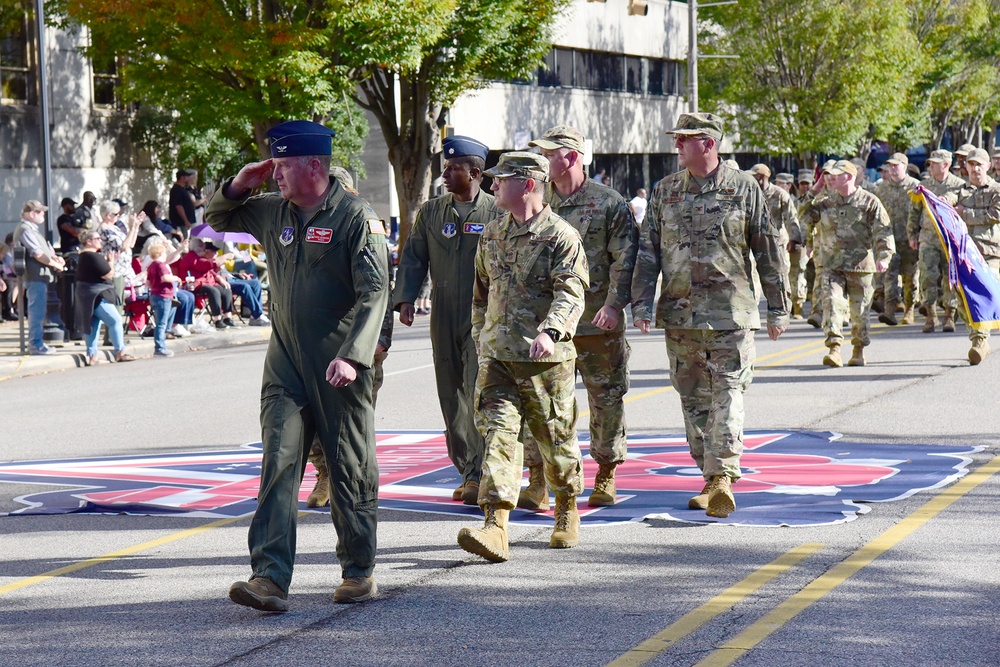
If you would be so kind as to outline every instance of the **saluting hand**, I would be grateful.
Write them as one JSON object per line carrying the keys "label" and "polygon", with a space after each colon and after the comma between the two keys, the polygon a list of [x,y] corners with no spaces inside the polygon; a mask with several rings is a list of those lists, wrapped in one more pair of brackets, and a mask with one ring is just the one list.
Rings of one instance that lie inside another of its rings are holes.
{"label": "saluting hand", "polygon": [[229,187],[232,194],[237,194],[246,192],[257,188],[266,182],[273,170],[273,159],[269,159],[259,162],[250,163],[244,166],[233,180]]}

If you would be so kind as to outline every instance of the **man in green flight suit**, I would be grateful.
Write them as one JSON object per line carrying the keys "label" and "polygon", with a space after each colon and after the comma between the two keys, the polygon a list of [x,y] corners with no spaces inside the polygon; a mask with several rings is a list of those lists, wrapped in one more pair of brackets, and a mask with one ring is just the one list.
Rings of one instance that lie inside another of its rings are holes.
{"label": "man in green flight suit", "polygon": [[[373,572],[376,547],[378,481],[372,400],[373,360],[388,299],[387,246],[382,222],[363,200],[345,191],[329,173],[333,131],[310,121],[289,121],[270,129],[272,159],[245,165],[235,177],[220,188],[206,211],[206,221],[216,230],[251,232],[267,252],[271,290],[272,333],[264,365],[261,400],[263,454],[258,505],[249,532],[252,575],[249,582],[235,582],[228,593],[234,602],[266,611],[286,611],[295,552],[299,489],[309,446],[317,432],[331,471],[331,515],[339,538],[336,551],[344,580],[334,593],[334,602],[349,603],[371,599],[377,592]],[[280,192],[250,196],[272,173]]]}
{"label": "man in green flight suit", "polygon": [[486,226],[476,256],[472,322],[479,359],[476,393],[476,423],[486,442],[479,501],[486,518],[482,529],[463,528],[458,535],[459,546],[494,563],[510,559],[507,518],[517,502],[522,476],[522,448],[519,437],[523,420],[538,443],[549,485],[556,493],[555,528],[550,538],[551,548],[569,548],[578,545],[580,521],[576,501],[584,486],[581,454],[576,434],[575,361],[578,352],[571,341],[584,308],[588,276],[587,259],[579,234],[543,201],[544,184],[548,179],[548,161],[540,155],[524,151],[503,154],[497,166],[485,173],[492,177],[497,206],[509,212]]}
{"label": "man in green flight suit", "polygon": [[400,311],[400,323],[410,327],[414,319],[414,305],[428,271],[431,275],[433,308],[430,317],[430,330],[438,397],[445,423],[445,437],[449,457],[461,476],[461,484],[453,491],[453,499],[472,505],[477,504],[484,446],[482,435],[476,429],[473,404],[478,358],[472,336],[471,312],[476,250],[485,225],[502,214],[491,195],[480,189],[488,146],[469,137],[453,136],[443,140],[444,163],[443,180],[449,193],[425,203],[421,208],[400,257],[393,306]]}
{"label": "man in green flight suit", "polygon": [[[549,163],[550,182],[545,191],[545,201],[555,213],[579,231],[587,255],[590,283],[586,293],[586,306],[573,340],[577,352],[576,367],[586,386],[590,410],[590,454],[599,466],[588,502],[589,506],[610,506],[616,503],[615,468],[626,460],[627,451],[624,397],[629,387],[628,361],[631,351],[625,335],[624,307],[631,301],[631,284],[638,244],[638,227],[626,200],[618,192],[587,177],[584,171],[585,137],[577,128],[561,125],[552,128],[528,145],[539,147]],[[525,464],[529,467],[529,485],[519,494],[518,507],[548,510],[549,498],[538,447],[527,428],[522,431]]]}

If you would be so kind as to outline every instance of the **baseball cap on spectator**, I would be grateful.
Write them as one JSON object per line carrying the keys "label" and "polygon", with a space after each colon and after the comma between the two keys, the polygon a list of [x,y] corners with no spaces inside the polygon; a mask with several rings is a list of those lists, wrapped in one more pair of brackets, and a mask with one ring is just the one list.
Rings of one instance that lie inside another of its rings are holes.
{"label": "baseball cap on spectator", "polygon": [[770,168],[766,165],[762,163],[759,163],[754,165],[750,168],[749,173],[753,175],[761,175],[769,177],[771,176],[771,172]]}
{"label": "baseball cap on spectator", "polygon": [[672,129],[667,131],[666,134],[676,134],[690,136],[704,135],[721,141],[724,131],[724,123],[721,117],[708,113],[682,113],[678,119],[676,126]]}
{"label": "baseball cap on spectator", "polygon": [[952,158],[952,152],[942,149],[938,149],[931,152],[930,156],[929,156],[927,161],[932,162],[951,162]]}
{"label": "baseball cap on spectator", "polygon": [[887,164],[897,164],[908,165],[909,163],[908,157],[902,153],[893,153],[886,161]]}
{"label": "baseball cap on spectator", "polygon": [[38,200],[27,200],[24,205],[22,212],[26,213],[42,211],[43,212],[48,210],[48,207],[44,205]]}
{"label": "baseball cap on spectator", "polygon": [[76,206],[76,202],[72,198],[68,197],[65,197],[61,200],[60,205],[61,207],[70,206]]}
{"label": "baseball cap on spectator", "polygon": [[190,169],[183,168],[177,170],[176,174],[176,178],[178,179],[190,176],[196,173]]}
{"label": "baseball cap on spectator", "polygon": [[988,165],[991,162],[989,154],[983,148],[973,148],[968,154],[966,161],[969,162],[975,162]]}
{"label": "baseball cap on spectator", "polygon": [[538,139],[529,142],[529,146],[533,146],[546,150],[555,150],[561,148],[568,148],[582,154],[586,152],[585,142],[585,138],[582,132],[577,129],[570,126],[560,125],[549,129]]}

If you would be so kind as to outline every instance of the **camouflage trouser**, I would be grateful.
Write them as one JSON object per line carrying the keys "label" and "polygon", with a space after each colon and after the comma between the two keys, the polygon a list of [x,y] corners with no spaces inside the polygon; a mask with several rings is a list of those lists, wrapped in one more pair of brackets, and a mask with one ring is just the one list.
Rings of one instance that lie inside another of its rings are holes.
{"label": "camouflage trouser", "polygon": [[918,251],[912,250],[909,246],[908,241],[904,239],[903,243],[896,242],[896,252],[893,256],[885,273],[880,276],[883,288],[883,298],[887,308],[890,303],[901,303],[901,298],[899,284],[899,279],[902,275],[903,290],[902,302],[908,307],[918,301],[917,288],[919,257]]}
{"label": "camouflage trouser", "polygon": [[788,251],[789,237],[787,230],[783,226],[779,232],[779,265],[782,276],[786,278],[786,284],[790,284],[788,281],[790,277],[790,255]]}
{"label": "camouflage trouser", "polygon": [[576,434],[577,405],[575,395],[575,373],[573,360],[549,363],[529,362],[507,362],[489,358],[480,358],[476,393],[476,424],[486,441],[478,501],[481,506],[492,505],[504,509],[514,509],[518,498],[523,474],[523,450],[519,438],[523,420],[537,441],[544,465],[548,487],[558,495],[579,496],[584,487],[581,453]]}
{"label": "camouflage trouser", "polygon": [[[379,390],[383,383],[384,375],[383,364],[389,352],[376,352],[374,358],[373,366],[374,372],[373,385],[372,408],[374,412],[377,401],[377,395]],[[321,445],[318,433],[314,438],[308,456],[308,460],[316,468],[317,472],[323,471],[324,475],[328,475],[328,468],[326,460],[323,454]]]}
{"label": "camouflage trouser", "polygon": [[814,313],[819,313],[823,315],[826,303],[826,297],[823,282],[821,278],[823,271],[822,267],[813,259],[810,260],[809,264],[813,269],[812,285],[809,295],[809,300],[811,304],[811,309],[810,316]]}
{"label": "camouflage trouser", "polygon": [[874,294],[873,283],[873,274],[853,272],[826,270],[818,278],[823,284],[823,290],[826,300],[824,311],[823,327],[827,346],[840,345],[844,337],[842,331],[849,314],[853,345],[869,346],[869,320],[871,303]]}
{"label": "camouflage trouser", "polygon": [[[577,353],[575,368],[582,378],[587,390],[590,413],[590,455],[600,464],[619,464],[625,461],[627,451],[626,428],[623,399],[629,388],[628,364],[630,349],[624,331],[596,335],[578,336],[573,339]],[[524,464],[528,466],[541,465],[543,461],[534,438],[525,424],[521,436],[524,447]]]}
{"label": "camouflage trouser", "polygon": [[[969,326],[969,339],[974,342],[978,339],[987,340],[990,336],[990,330],[988,329],[981,331],[976,330]],[[994,257],[988,257],[984,255],[984,259],[989,267],[995,274],[1000,273],[1000,258]]]}
{"label": "camouflage trouser", "polygon": [[727,475],[737,479],[741,477],[740,456],[743,450],[744,394],[752,381],[755,353],[753,330],[669,330],[665,332],[672,385],[680,396],[687,438],[691,454],[706,479],[719,475]]}
{"label": "camouflage trouser", "polygon": [[940,301],[948,308],[956,306],[955,296],[949,287],[947,273],[948,269],[947,258],[940,242],[936,239],[932,242],[921,242],[919,246],[920,268],[920,291],[923,303],[928,306],[935,305]]}
{"label": "camouflage trouser", "polygon": [[805,247],[799,244],[789,255],[789,260],[790,264],[789,273],[789,281],[792,303],[800,306],[806,300],[807,294],[807,282],[806,275],[809,258]]}

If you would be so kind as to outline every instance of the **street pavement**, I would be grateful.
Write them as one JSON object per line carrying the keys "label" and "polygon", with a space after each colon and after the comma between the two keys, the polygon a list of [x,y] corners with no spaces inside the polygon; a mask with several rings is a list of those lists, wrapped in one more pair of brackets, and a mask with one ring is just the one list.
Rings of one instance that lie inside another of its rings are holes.
{"label": "street pavement", "polygon": [[[75,514],[0,517],[0,665],[610,665],[996,665],[1000,634],[1000,531],[996,530],[1000,434],[1000,358],[969,367],[965,333],[922,335],[918,326],[873,327],[868,367],[825,369],[821,334],[799,321],[778,342],[757,337],[758,372],[746,398],[747,429],[837,431],[848,442],[977,446],[967,478],[893,502],[871,503],[869,512],[843,524],[795,528],[704,525],[658,520],[584,527],[579,548],[549,550],[547,526],[513,525],[511,562],[491,565],[457,547],[457,530],[480,523],[475,518],[384,510],[379,513],[378,600],[359,605],[333,605],[331,595],[340,579],[329,518],[303,513],[298,530],[298,556],[287,615],[266,615],[232,604],[225,595],[231,582],[248,577],[247,519]],[[176,357],[77,369],[78,347],[47,357],[0,356],[0,403],[3,407],[0,461],[223,450],[259,440],[258,399],[266,330],[245,329],[170,342]],[[426,317],[411,328],[397,326],[376,416],[378,430],[440,429]],[[683,434],[679,400],[670,388],[662,334],[630,333],[632,382],[626,410],[632,434]],[[47,487],[0,483],[0,512],[22,507],[14,499]],[[130,353],[151,355],[151,341],[132,340]],[[0,342],[6,352],[9,325],[3,325]]]}

